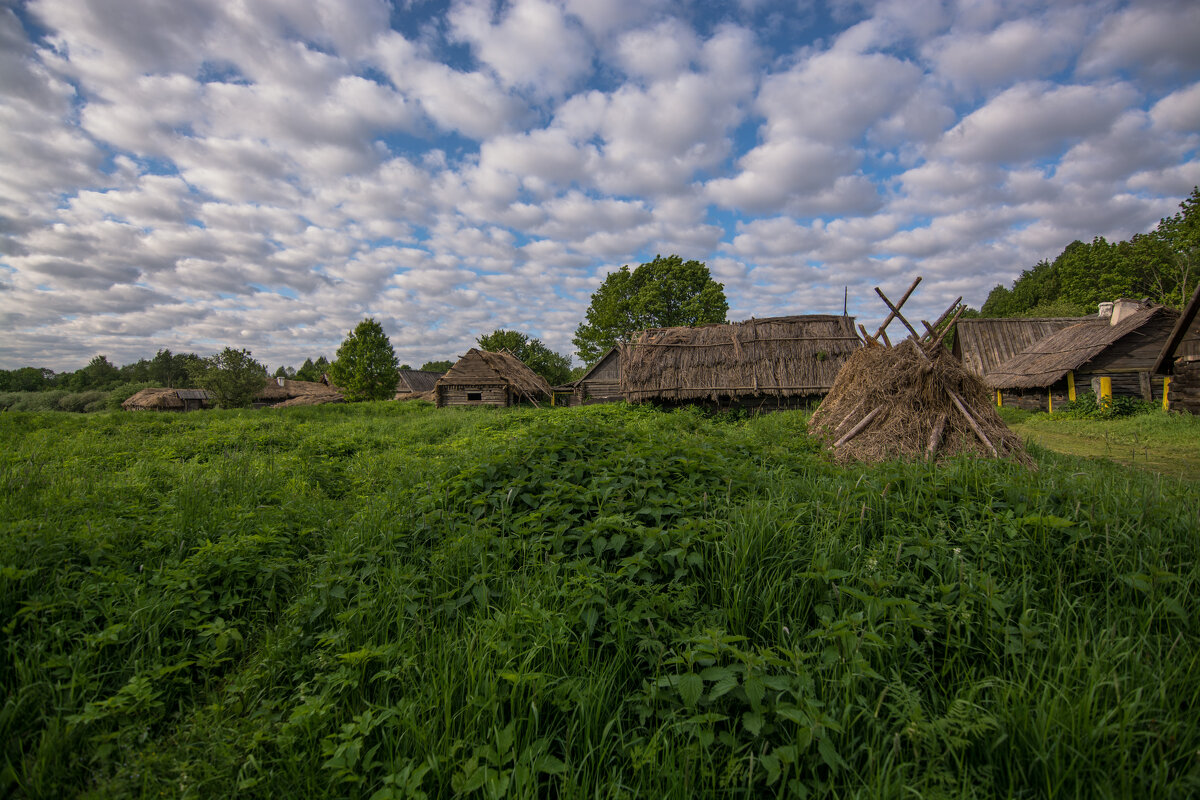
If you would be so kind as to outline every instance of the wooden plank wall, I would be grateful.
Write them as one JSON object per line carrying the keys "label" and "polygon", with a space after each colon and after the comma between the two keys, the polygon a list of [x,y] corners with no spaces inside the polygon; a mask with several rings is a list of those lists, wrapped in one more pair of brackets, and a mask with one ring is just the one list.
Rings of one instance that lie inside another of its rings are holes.
{"label": "wooden plank wall", "polygon": [[1194,414],[1200,414],[1200,360],[1178,361],[1174,366],[1174,374],[1169,391],[1170,411],[1184,411]]}
{"label": "wooden plank wall", "polygon": [[[468,385],[455,385],[442,385],[437,388],[437,407],[456,406],[479,406],[483,405],[498,406],[510,406],[510,394],[506,385],[496,384]],[[468,392],[479,392],[482,398],[477,401],[468,399]]]}

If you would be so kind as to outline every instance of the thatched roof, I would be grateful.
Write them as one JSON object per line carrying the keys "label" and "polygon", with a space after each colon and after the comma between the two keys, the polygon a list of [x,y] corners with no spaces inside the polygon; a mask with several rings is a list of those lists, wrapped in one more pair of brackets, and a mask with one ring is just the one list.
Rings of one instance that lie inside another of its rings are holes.
{"label": "thatched roof", "polygon": [[445,373],[441,372],[410,370],[400,370],[398,383],[396,387],[397,399],[400,399],[401,395],[406,396],[416,393],[423,393],[433,390],[436,383]]}
{"label": "thatched roof", "polygon": [[177,410],[185,408],[185,404],[179,397],[175,389],[167,388],[147,388],[137,392],[122,403],[122,408],[126,410]]}
{"label": "thatched roof", "polygon": [[546,381],[509,352],[491,352],[472,348],[435,383],[439,387],[458,385],[508,385],[524,396],[549,395],[552,390]]}
{"label": "thatched roof", "polygon": [[621,365],[620,390],[628,401],[660,400],[679,401],[767,395],[789,397],[826,393],[832,386],[839,369],[848,356],[862,346],[854,330],[854,317],[829,315],[808,315],[753,319],[738,323],[646,330],[632,341],[620,344]]}
{"label": "thatched roof", "polygon": [[343,403],[344,399],[342,395],[331,392],[326,394],[310,394],[300,395],[279,403],[273,405],[270,407],[274,409],[300,406],[310,406],[334,403]]}
{"label": "thatched roof", "polygon": [[[989,390],[979,378],[967,371],[960,361],[941,345],[921,347],[910,338],[893,347],[869,346],[851,355],[839,373],[834,386],[809,421],[809,431],[833,444],[835,457],[840,461],[880,461],[897,458],[944,457],[964,455],[1009,457],[1028,465],[1033,464],[1021,442],[998,415]],[[980,432],[991,445],[983,443]]]}
{"label": "thatched roof", "polygon": [[1037,388],[1049,386],[1064,378],[1068,371],[1076,370],[1102,353],[1125,336],[1133,334],[1149,323],[1179,313],[1162,305],[1140,308],[1113,326],[1107,318],[1090,318],[1045,337],[989,372],[985,379],[988,385],[998,389]]}
{"label": "thatched roof", "polygon": [[[1174,361],[1177,357],[1185,355],[1200,355],[1200,324],[1196,324],[1200,310],[1200,284],[1198,284],[1194,293],[1177,321],[1155,363],[1152,371],[1156,374],[1172,374]],[[1195,352],[1184,353],[1182,346],[1186,340],[1193,346],[1187,349]]]}
{"label": "thatched roof", "polygon": [[983,377],[1000,365],[1042,339],[1065,328],[1084,322],[1088,318],[1068,317],[1064,318],[981,318],[958,320],[953,353],[961,359],[965,368],[974,375]]}
{"label": "thatched roof", "polygon": [[[342,399],[341,391],[336,387],[319,382],[301,381],[278,378],[268,378],[262,390],[254,398],[255,402],[277,405],[284,401],[302,397],[327,397],[336,396],[338,401]],[[324,402],[336,402],[331,399]]]}

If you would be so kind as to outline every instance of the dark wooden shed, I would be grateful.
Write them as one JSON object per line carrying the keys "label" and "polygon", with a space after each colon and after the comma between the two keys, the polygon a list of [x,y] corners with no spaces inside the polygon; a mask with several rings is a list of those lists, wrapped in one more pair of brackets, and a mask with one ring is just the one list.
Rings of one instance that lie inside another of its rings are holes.
{"label": "dark wooden shed", "polygon": [[620,388],[620,353],[617,347],[612,347],[580,378],[571,385],[572,391],[569,401],[570,405],[585,405],[597,403],[614,402],[622,400]]}
{"label": "dark wooden shed", "polygon": [[428,399],[428,395],[433,392],[437,382],[445,373],[441,372],[412,370],[400,370],[394,400],[401,400],[419,398]]}
{"label": "dark wooden shed", "polygon": [[1194,293],[1173,328],[1156,361],[1154,372],[1168,378],[1167,407],[1171,410],[1183,410],[1195,414],[1200,414],[1200,284]]}
{"label": "dark wooden shed", "polygon": [[552,391],[548,383],[517,358],[508,352],[490,352],[472,348],[435,383],[435,403],[437,407],[456,406],[510,406],[526,400],[534,402],[540,397],[549,397]]}

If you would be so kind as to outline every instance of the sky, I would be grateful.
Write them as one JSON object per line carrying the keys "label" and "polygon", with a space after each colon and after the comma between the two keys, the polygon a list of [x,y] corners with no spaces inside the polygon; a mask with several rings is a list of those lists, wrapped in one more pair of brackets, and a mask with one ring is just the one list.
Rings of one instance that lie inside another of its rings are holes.
{"label": "sky", "polygon": [[78,369],[99,353],[119,364],[152,357],[159,348],[208,355],[228,346],[248,349],[271,369],[334,353],[350,329],[368,315],[380,321],[402,364],[456,358],[494,328],[518,329],[565,353],[595,291],[610,271],[672,253],[704,261],[726,291],[730,319],[843,311],[876,324],[887,312],[872,287],[898,297],[918,274],[925,279],[905,310],[932,320],[959,295],[977,308],[992,289],[1077,239],[1121,239],[1153,229],[1200,181],[1200,2],[941,0],[449,0],[0,0],[0,368]]}

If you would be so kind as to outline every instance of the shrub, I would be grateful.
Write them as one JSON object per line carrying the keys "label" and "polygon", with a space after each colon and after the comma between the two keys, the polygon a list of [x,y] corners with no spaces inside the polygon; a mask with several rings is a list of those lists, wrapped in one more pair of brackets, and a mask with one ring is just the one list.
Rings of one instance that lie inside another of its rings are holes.
{"label": "shrub", "polygon": [[1070,419],[1093,419],[1106,420],[1123,418],[1152,412],[1160,408],[1157,404],[1137,398],[1126,396],[1116,396],[1107,402],[1102,403],[1094,394],[1090,392],[1079,396],[1064,409],[1055,411],[1052,416]]}

